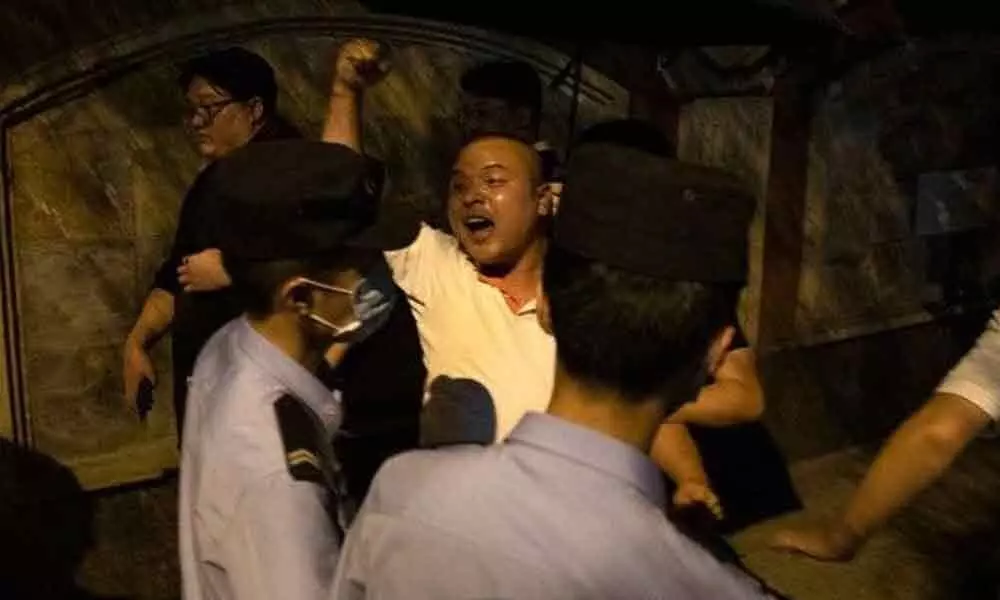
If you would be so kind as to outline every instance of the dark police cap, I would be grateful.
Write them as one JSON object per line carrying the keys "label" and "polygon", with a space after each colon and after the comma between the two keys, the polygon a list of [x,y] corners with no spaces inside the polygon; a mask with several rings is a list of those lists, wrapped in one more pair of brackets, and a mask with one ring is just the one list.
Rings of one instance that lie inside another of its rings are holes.
{"label": "dark police cap", "polygon": [[405,247],[415,238],[417,221],[399,210],[390,210],[382,200],[384,169],[381,164],[342,145],[300,140],[251,143],[216,162],[206,174],[203,191],[206,198],[220,214],[219,247],[227,257],[248,261],[305,258],[333,253],[344,247],[390,250]]}
{"label": "dark police cap", "polygon": [[746,277],[748,227],[755,209],[755,199],[729,174],[719,170],[669,159],[642,149],[615,142],[600,141],[582,144],[574,149],[567,165],[566,187],[554,225],[554,244],[573,253],[622,269],[668,280],[725,283],[744,282]]}

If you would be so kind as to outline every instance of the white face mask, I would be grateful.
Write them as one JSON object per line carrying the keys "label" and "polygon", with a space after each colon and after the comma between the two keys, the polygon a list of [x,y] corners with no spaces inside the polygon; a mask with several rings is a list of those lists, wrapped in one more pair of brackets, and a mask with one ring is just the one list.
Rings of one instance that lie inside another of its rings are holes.
{"label": "white face mask", "polygon": [[306,284],[318,289],[329,292],[350,295],[355,319],[345,325],[337,325],[322,317],[311,312],[304,315],[315,323],[332,331],[335,343],[343,342],[358,343],[366,339],[385,324],[395,304],[397,295],[393,281],[385,265],[381,263],[363,276],[361,281],[351,290],[325,284],[308,279],[304,280]]}

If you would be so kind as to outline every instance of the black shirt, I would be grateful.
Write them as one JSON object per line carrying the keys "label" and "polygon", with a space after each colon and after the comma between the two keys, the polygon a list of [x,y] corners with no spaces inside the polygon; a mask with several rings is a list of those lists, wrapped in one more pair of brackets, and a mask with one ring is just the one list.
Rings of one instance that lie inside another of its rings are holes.
{"label": "black shirt", "polygon": [[[215,247],[213,232],[225,223],[218,222],[225,216],[212,212],[209,199],[204,196],[204,180],[214,165],[209,165],[198,176],[183,200],[174,241],[169,255],[156,274],[153,287],[166,291],[174,296],[174,317],[172,327],[173,389],[178,436],[182,433],[187,390],[187,382],[201,348],[217,330],[243,312],[230,288],[209,292],[185,293],[179,283],[177,270],[185,257]],[[300,137],[299,133],[282,119],[274,118],[258,131],[250,143]]]}
{"label": "black shirt", "polygon": [[318,375],[327,386],[341,391],[344,411],[344,421],[334,440],[334,450],[344,469],[348,489],[357,501],[363,500],[376,472],[385,460],[398,453],[418,447],[420,420],[426,375],[416,323],[403,292],[397,288],[398,299],[386,323],[363,342],[351,348],[335,371],[326,370]]}

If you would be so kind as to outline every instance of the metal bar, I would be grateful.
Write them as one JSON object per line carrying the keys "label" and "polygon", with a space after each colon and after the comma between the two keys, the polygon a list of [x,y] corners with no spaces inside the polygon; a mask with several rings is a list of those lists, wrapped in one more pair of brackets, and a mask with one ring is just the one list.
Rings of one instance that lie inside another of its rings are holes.
{"label": "metal bar", "polygon": [[4,380],[8,398],[14,442],[29,446],[31,438],[27,403],[24,396],[20,327],[18,320],[18,292],[16,284],[16,257],[13,216],[13,182],[10,152],[10,131],[6,123],[0,120],[0,201],[0,231],[2,235],[0,246],[0,296],[3,300],[2,311],[4,354]]}

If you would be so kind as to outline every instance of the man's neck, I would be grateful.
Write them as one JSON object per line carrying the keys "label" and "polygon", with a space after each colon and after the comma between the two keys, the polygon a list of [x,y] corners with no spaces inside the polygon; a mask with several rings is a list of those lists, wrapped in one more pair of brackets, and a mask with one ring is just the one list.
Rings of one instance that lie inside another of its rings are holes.
{"label": "man's neck", "polygon": [[545,248],[545,242],[542,237],[535,241],[512,267],[499,273],[491,273],[489,269],[479,268],[481,279],[497,288],[507,297],[509,301],[521,305],[535,298],[539,285]]}
{"label": "man's neck", "polygon": [[251,327],[290,358],[312,373],[317,371],[323,358],[323,353],[312,348],[302,333],[297,321],[298,315],[273,315],[259,319],[247,317]]}
{"label": "man's neck", "polygon": [[557,365],[552,398],[547,412],[568,421],[617,439],[634,447],[644,454],[648,454],[656,432],[666,416],[659,402],[653,399],[638,403],[612,390],[602,389],[579,381],[565,372],[561,365]]}

